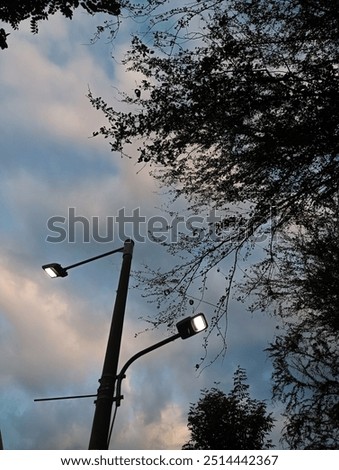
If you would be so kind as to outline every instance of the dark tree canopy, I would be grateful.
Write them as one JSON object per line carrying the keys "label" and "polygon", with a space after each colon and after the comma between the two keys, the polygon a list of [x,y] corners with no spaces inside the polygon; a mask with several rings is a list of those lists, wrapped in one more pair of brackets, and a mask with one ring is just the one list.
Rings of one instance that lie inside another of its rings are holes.
{"label": "dark tree canopy", "polygon": [[0,20],[12,26],[12,28],[17,29],[22,21],[31,18],[32,31],[38,33],[38,22],[42,20],[46,20],[52,15],[59,11],[67,18],[71,19],[73,15],[74,10],[81,7],[91,14],[102,12],[108,13],[114,15],[120,15],[120,0],[84,0],[82,1],[76,0],[3,0],[0,3]]}
{"label": "dark tree canopy", "polygon": [[[259,231],[264,231],[270,222],[272,236],[301,221],[305,208],[313,206],[321,207],[335,196],[339,174],[338,142],[339,62],[339,29],[337,2],[321,0],[265,0],[255,1],[225,0],[203,1],[179,8],[154,20],[153,35],[134,38],[125,64],[133,71],[141,72],[143,76],[136,93],[124,96],[125,103],[130,104],[130,111],[121,111],[90,95],[93,105],[105,113],[109,124],[98,131],[111,141],[112,150],[127,154],[131,143],[139,142],[139,162],[147,162],[164,185],[173,188],[174,199],[183,195],[189,202],[189,214],[206,215],[212,209],[218,210],[222,217],[214,226],[181,235],[177,243],[169,243],[170,251],[185,255],[185,260],[167,273],[149,272],[147,287],[160,306],[159,322],[174,323],[173,310],[180,315],[186,310],[185,300],[194,280],[201,279],[200,289],[203,293],[210,272],[226,260],[231,265],[225,278],[225,290],[220,297],[210,328],[217,328],[228,307],[232,285],[239,260],[246,258]],[[176,26],[172,28],[161,27],[161,20],[177,18]],[[275,251],[272,238],[270,255]],[[164,293],[168,294],[168,304],[164,298]]]}
{"label": "dark tree canopy", "polygon": [[137,108],[137,112],[122,113],[107,107],[100,99],[93,102],[106,113],[110,126],[100,131],[112,140],[112,150],[123,151],[129,141],[135,138],[141,139],[139,159],[164,165],[163,178],[165,182],[178,184],[181,192],[200,203],[235,203],[251,201],[255,204],[256,214],[267,219],[269,215],[269,204],[272,200],[286,218],[290,219],[310,201],[318,203],[332,193],[338,177],[338,82],[339,36],[337,2],[317,1],[264,1],[252,2],[232,1],[215,2],[212,18],[203,18],[205,25],[196,35],[198,45],[186,48],[173,45],[173,38],[159,32],[156,36],[156,45],[161,41],[174,50],[168,57],[135,37],[127,63],[131,69],[142,72],[146,79],[140,83],[141,97],[125,98]]}
{"label": "dark tree canopy", "polygon": [[216,388],[202,391],[202,396],[196,405],[191,405],[188,416],[188,427],[191,433],[191,438],[182,448],[188,450],[224,450],[228,449],[239,450],[256,450],[272,448],[271,441],[266,438],[273,427],[273,418],[266,411],[266,403],[250,398],[246,381],[246,372],[239,367],[234,375],[234,387],[228,395]]}
{"label": "dark tree canopy", "polygon": [[[313,211],[304,216],[304,227],[300,232],[289,235],[282,244],[279,263],[275,263],[274,274],[269,281],[262,285],[262,266],[257,275],[256,279],[259,283],[255,288],[260,291],[261,307],[268,308],[269,303],[274,305],[284,320],[284,325],[268,349],[269,354],[273,361],[274,371],[273,378],[274,382],[273,393],[276,398],[284,402],[286,423],[283,435],[284,441],[293,449],[339,449],[339,275],[338,271],[339,259],[339,207],[337,202],[320,214]],[[270,292],[264,296],[262,290]],[[265,306],[261,303],[265,297]],[[248,285],[248,290],[254,286]]]}
{"label": "dark tree canopy", "polygon": [[[154,11],[169,0],[147,0],[147,2],[135,0],[0,0],[0,22],[10,25],[14,29],[18,29],[21,22],[30,19],[32,33],[38,33],[39,21],[46,20],[59,11],[65,18],[72,19],[75,10],[79,8],[92,15],[99,13],[104,13],[108,15],[102,25],[97,25],[97,30],[92,41],[96,40],[104,31],[108,31],[110,39],[114,39],[119,28],[121,17],[136,19],[144,18],[151,18]],[[6,38],[10,33],[6,32],[4,28],[0,28],[0,48],[5,50],[8,46]]]}
{"label": "dark tree canopy", "polygon": [[85,0],[81,1],[77,0],[2,0],[0,3],[0,17],[1,21],[8,23],[16,30],[22,21],[31,18],[35,26],[38,21],[48,19],[48,17],[59,11],[66,17],[70,19],[72,18],[74,10],[81,7],[91,14],[99,12],[104,12],[116,15],[120,13],[120,6],[121,2],[118,0]]}

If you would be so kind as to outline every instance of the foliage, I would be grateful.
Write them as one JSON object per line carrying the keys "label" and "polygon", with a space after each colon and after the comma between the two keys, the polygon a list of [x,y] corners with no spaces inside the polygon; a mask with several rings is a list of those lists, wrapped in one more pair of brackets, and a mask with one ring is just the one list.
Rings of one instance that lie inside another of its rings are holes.
{"label": "foliage", "polygon": [[270,414],[266,413],[266,403],[250,398],[248,390],[249,386],[245,383],[247,374],[239,366],[234,375],[234,387],[228,395],[216,388],[209,390],[204,390],[197,404],[190,407],[188,418],[188,427],[191,433],[191,439],[182,448],[188,450],[224,450],[228,449],[241,450],[258,450],[272,448],[271,441],[266,439],[273,427],[273,419]]}
{"label": "foliage", "polygon": [[285,289],[289,288],[294,291],[289,306],[280,301],[281,312],[286,319],[285,331],[283,335],[279,334],[268,350],[274,364],[274,395],[286,403],[286,423],[284,438],[292,449],[339,449],[339,311],[339,277],[338,273],[339,251],[338,212],[334,213],[328,212],[308,222],[306,235],[301,235],[295,240],[293,251],[287,252],[279,270],[285,271]]}
{"label": "foliage", "polygon": [[139,277],[151,298],[157,302],[160,310],[153,324],[165,322],[171,325],[187,310],[187,301],[200,289],[199,299],[204,300],[210,274],[226,272],[222,278],[224,288],[217,301],[210,327],[218,332],[226,349],[225,328],[220,321],[226,316],[239,265],[251,255],[258,239],[267,240],[260,245],[268,248],[268,259],[275,253],[275,236],[302,222],[304,210],[313,205],[321,209],[337,190],[338,172],[338,67],[339,59],[337,2],[316,0],[261,0],[256,2],[244,0],[202,0],[170,10],[153,18],[150,35],[134,37],[125,63],[131,71],[139,72],[144,76],[134,94],[122,96],[124,103],[131,106],[129,111],[122,111],[107,104],[102,98],[89,95],[93,105],[104,112],[109,124],[97,131],[110,140],[112,150],[127,155],[130,143],[139,142],[138,160],[151,166],[156,177],[167,187],[172,188],[174,201],[182,196],[189,201],[188,215],[207,215],[212,210],[218,211],[220,218],[188,233],[183,231],[177,240],[164,241],[170,252],[181,256],[180,263],[168,271],[146,269]]}
{"label": "foliage", "polygon": [[0,2],[0,20],[11,25],[14,29],[18,28],[21,22],[29,18],[31,19],[32,32],[38,33],[38,22],[42,20],[46,20],[52,15],[59,11],[67,18],[72,19],[74,10],[81,7],[91,14],[99,12],[105,12],[114,15],[120,15],[120,4],[119,0],[86,0],[82,1],[76,0],[30,0],[22,1],[4,0]]}
{"label": "foliage", "polygon": [[[339,278],[338,270],[339,256],[339,210],[338,201],[334,200],[332,204],[322,211],[310,210],[303,217],[303,227],[280,241],[279,260],[273,258],[269,264],[258,266],[255,276],[248,280],[246,287],[247,293],[257,294],[258,302],[252,308],[273,309],[284,319],[283,326],[268,349],[274,368],[273,379],[274,383],[273,392],[275,398],[284,401],[286,422],[282,439],[293,449],[338,449],[339,435]],[[270,279],[263,275],[263,269],[271,269]]]}
{"label": "foliage", "polygon": [[3,28],[0,28],[0,47],[1,49],[5,49],[8,48],[7,40],[7,36],[10,34],[8,32],[7,34]]}
{"label": "foliage", "polygon": [[[109,39],[114,40],[119,29],[121,18],[138,20],[152,17],[153,12],[169,1],[167,0],[130,0],[19,0],[0,0],[0,21],[9,25],[14,29],[18,29],[21,22],[30,19],[31,30],[33,34],[38,34],[38,25],[40,21],[50,19],[48,18],[59,11],[65,18],[72,19],[74,11],[80,8],[91,15],[102,13],[106,14],[107,16],[103,23],[97,26],[96,32],[91,40],[93,42],[97,40],[104,32],[108,32]],[[0,48],[4,49],[8,47],[6,39],[9,34],[2,27],[0,30]]]}

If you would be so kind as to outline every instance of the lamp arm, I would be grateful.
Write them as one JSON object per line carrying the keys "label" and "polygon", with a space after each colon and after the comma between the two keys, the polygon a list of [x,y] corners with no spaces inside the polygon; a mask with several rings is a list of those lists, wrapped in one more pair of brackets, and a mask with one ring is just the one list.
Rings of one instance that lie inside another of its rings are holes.
{"label": "lamp arm", "polygon": [[116,401],[117,406],[120,406],[120,402],[122,397],[121,394],[121,387],[122,381],[125,377],[126,372],[130,365],[136,360],[144,355],[169,343],[181,337],[182,336],[178,333],[174,335],[151,346],[140,351],[134,355],[125,363],[117,377]]}
{"label": "lamp arm", "polygon": [[69,266],[68,266],[63,269],[67,270],[90,262],[101,258],[118,252],[122,252],[124,251],[124,247],[123,247],[116,249],[90,258],[79,262]]}

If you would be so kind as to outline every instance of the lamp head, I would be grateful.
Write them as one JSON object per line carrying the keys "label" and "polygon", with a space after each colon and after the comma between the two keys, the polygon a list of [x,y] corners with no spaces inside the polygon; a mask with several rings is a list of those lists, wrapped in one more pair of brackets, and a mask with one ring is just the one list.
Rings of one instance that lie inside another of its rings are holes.
{"label": "lamp head", "polygon": [[60,277],[65,277],[68,275],[67,270],[57,263],[52,263],[42,266],[42,268],[51,278]]}
{"label": "lamp head", "polygon": [[188,338],[202,331],[206,330],[208,325],[204,314],[201,313],[192,317],[188,317],[178,322],[176,326],[179,333],[182,339]]}

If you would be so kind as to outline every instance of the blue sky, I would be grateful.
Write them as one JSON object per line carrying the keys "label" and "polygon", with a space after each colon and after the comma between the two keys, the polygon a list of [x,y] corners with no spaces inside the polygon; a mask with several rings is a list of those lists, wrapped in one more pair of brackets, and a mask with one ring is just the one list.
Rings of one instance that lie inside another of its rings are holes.
{"label": "blue sky", "polygon": [[[105,233],[107,217],[115,216],[122,207],[129,216],[136,207],[146,217],[163,214],[160,209],[166,199],[145,167],[142,171],[134,162],[112,153],[106,140],[90,137],[104,122],[103,116],[92,108],[87,97],[88,89],[112,102],[117,102],[117,89],[133,91],[137,82],[137,76],[126,72],[119,62],[128,45],[129,31],[124,25],[114,46],[103,39],[93,46],[88,42],[100,19],[78,12],[71,22],[58,15],[41,24],[39,34],[33,37],[27,23],[8,37],[9,49],[0,53],[0,126],[1,156],[0,179],[0,235],[0,348],[0,423],[4,444],[7,449],[87,449],[94,410],[93,399],[70,401],[35,403],[33,398],[53,396],[95,393],[100,376],[121,260],[118,254],[72,270],[67,278],[50,280],[40,266],[53,261],[66,266],[122,245],[116,233],[111,243],[100,243],[92,239],[85,243],[80,222],[75,241],[48,242],[48,221],[53,217],[68,217],[70,208],[79,216],[99,220],[101,233]],[[118,413],[111,445],[112,449],[180,449],[189,437],[186,425],[189,404],[198,400],[201,389],[213,387],[215,381],[227,393],[231,387],[233,374],[238,364],[247,369],[252,397],[270,400],[270,363],[263,351],[273,337],[275,321],[268,316],[247,314],[243,305],[231,304],[227,336],[228,348],[225,358],[200,373],[196,372],[195,365],[203,353],[201,337],[197,336],[186,341],[179,340],[142,358],[131,367],[123,384],[124,399]],[[142,298],[140,290],[130,289],[127,306],[120,365],[140,350],[168,336],[166,327],[134,336],[149,326],[139,317],[154,316],[156,308]],[[175,260],[149,240],[135,245],[132,269],[139,269],[144,262],[163,269]],[[217,279],[207,298],[212,303],[216,301],[221,282]],[[200,306],[208,318],[213,314],[213,308],[207,304]],[[210,347],[211,357],[219,345],[212,343]],[[280,424],[279,420],[273,437],[276,443]],[[269,407],[279,419],[278,410],[269,403]]]}

